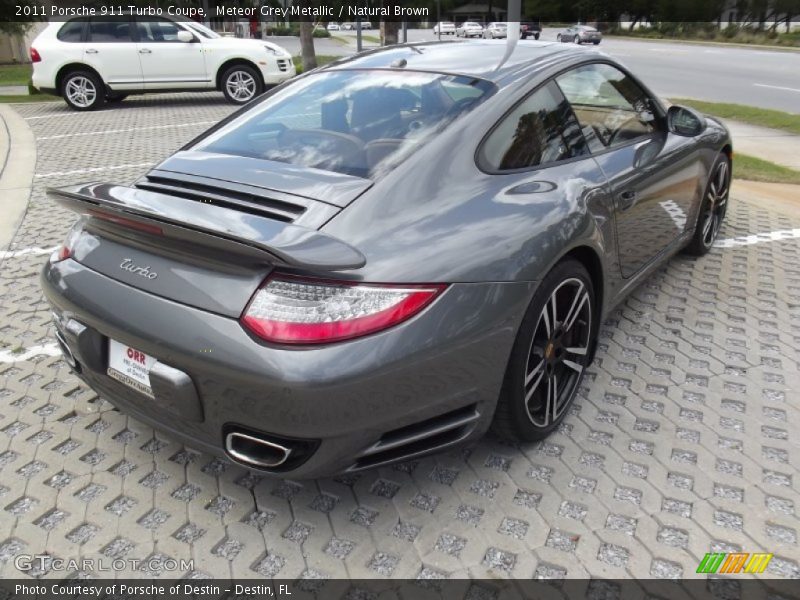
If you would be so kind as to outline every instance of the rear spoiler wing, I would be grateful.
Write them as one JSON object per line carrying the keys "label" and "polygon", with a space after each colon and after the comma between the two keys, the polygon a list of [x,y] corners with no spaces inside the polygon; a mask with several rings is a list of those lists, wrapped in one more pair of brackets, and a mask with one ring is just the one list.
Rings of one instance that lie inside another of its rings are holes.
{"label": "rear spoiler wing", "polygon": [[232,249],[231,243],[235,244],[240,252],[247,248],[267,254],[280,263],[287,266],[330,271],[357,269],[366,265],[366,259],[358,250],[338,239],[318,231],[249,213],[160,193],[106,183],[95,182],[59,188],[48,188],[47,196],[69,209],[83,215],[135,221],[150,229],[156,227],[166,236]]}

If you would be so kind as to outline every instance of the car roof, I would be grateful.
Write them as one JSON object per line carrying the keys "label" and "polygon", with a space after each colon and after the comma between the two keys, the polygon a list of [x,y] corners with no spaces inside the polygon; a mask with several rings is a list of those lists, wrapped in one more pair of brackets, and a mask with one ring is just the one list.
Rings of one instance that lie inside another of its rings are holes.
{"label": "car roof", "polygon": [[586,54],[585,49],[554,42],[538,42],[523,40],[516,42],[510,55],[506,57],[509,42],[501,40],[467,40],[459,41],[426,42],[395,45],[369,51],[330,64],[322,70],[399,68],[400,63],[403,69],[476,76],[496,83],[512,73],[546,62],[555,55],[573,56]]}

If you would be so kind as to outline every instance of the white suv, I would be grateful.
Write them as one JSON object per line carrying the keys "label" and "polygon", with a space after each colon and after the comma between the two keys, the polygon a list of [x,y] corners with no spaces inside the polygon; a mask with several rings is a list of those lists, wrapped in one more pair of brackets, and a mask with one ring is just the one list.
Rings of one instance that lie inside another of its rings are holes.
{"label": "white suv", "polygon": [[290,53],[276,44],[264,41],[222,37],[206,27],[193,21],[169,18],[124,16],[83,18],[50,24],[35,40],[30,50],[33,63],[33,85],[43,92],[62,96],[69,106],[77,110],[94,110],[109,102],[117,102],[132,94],[152,92],[219,89],[231,103],[244,104],[263,92],[267,87],[280,83],[294,76],[296,72]]}

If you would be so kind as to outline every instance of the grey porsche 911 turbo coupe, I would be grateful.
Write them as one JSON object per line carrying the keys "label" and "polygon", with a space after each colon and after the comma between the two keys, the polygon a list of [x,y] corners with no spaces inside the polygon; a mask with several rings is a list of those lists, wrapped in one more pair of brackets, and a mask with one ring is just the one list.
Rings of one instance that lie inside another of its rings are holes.
{"label": "grey porsche 911 turbo coupe", "polygon": [[517,442],[540,440],[560,424],[594,355],[599,325],[614,305],[677,250],[703,255],[713,246],[726,211],[731,173],[732,141],[721,123],[679,106],[666,107],[629,71],[607,56],[558,43],[473,41],[399,45],[342,59],[282,85],[228,117],[158,165],[131,187],[99,182],[49,190],[50,197],[81,216],[44,268],[41,277],[65,359],[88,385],[121,410],[187,444],[275,476],[307,478],[363,469],[414,458],[477,439],[490,428]]}

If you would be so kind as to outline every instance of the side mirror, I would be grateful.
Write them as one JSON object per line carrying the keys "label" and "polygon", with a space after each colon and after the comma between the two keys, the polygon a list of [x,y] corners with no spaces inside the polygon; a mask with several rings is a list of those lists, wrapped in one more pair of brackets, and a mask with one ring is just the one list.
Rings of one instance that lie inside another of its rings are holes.
{"label": "side mirror", "polygon": [[688,137],[694,137],[701,134],[706,129],[707,125],[705,117],[701,114],[694,110],[680,105],[671,105],[667,112],[667,122],[669,131],[677,135]]}
{"label": "side mirror", "polygon": [[195,41],[194,35],[188,31],[184,30],[180,30],[177,35],[178,41],[185,43],[190,43]]}

